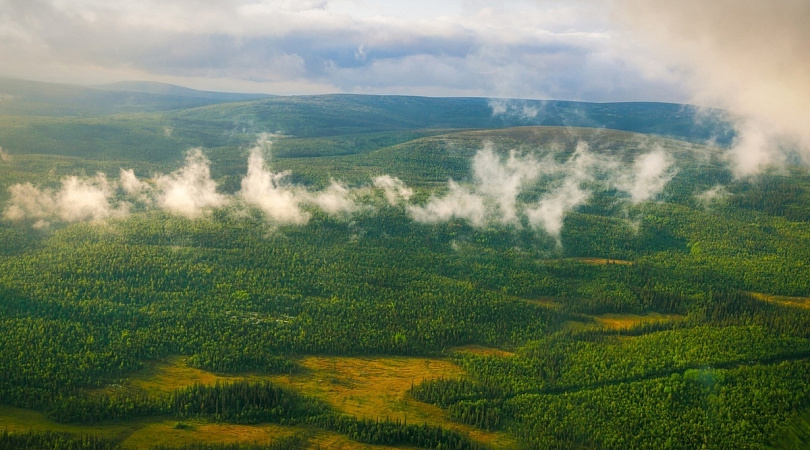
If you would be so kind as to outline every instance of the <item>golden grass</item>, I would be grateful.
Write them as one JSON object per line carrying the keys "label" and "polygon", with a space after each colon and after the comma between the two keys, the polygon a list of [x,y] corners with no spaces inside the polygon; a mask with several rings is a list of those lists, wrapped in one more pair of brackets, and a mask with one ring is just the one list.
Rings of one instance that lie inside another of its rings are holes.
{"label": "golden grass", "polygon": [[196,443],[248,443],[269,444],[279,437],[284,437],[293,435],[300,431],[295,428],[271,424],[251,425],[241,425],[209,422],[193,420],[184,420],[183,422],[188,428],[176,429],[177,420],[165,420],[146,425],[133,432],[122,441],[121,445],[126,448],[148,448],[155,445],[178,446]]}
{"label": "golden grass", "polygon": [[468,345],[464,346],[454,347],[452,350],[459,353],[468,353],[476,355],[487,356],[510,357],[515,355],[514,353],[496,348],[477,345]]}
{"label": "golden grass", "polygon": [[393,447],[377,445],[372,445],[359,443],[350,439],[344,435],[332,432],[317,432],[310,437],[308,441],[308,449],[335,450],[354,450],[358,449],[365,450],[381,450],[385,449],[396,450],[410,449],[412,447],[400,447],[402,446]]}
{"label": "golden grass", "polygon": [[626,265],[632,265],[635,263],[633,261],[627,260],[607,258],[587,257],[570,257],[566,258],[547,259],[548,262],[559,261],[563,260],[566,261],[571,261],[578,262],[586,264],[595,265],[605,265],[609,264]]}
{"label": "golden grass", "polygon": [[505,433],[487,432],[447,420],[443,409],[413,400],[407,393],[411,386],[425,380],[442,377],[451,378],[464,376],[463,370],[449,361],[441,359],[398,357],[367,358],[355,357],[311,357],[302,358],[299,363],[308,370],[298,374],[272,376],[274,381],[294,388],[305,394],[321,398],[332,406],[335,410],[362,418],[400,420],[418,424],[429,423],[458,431],[474,440],[494,448],[515,448],[516,443]]}
{"label": "golden grass", "polygon": [[[518,444],[506,433],[485,431],[447,420],[443,409],[411,399],[407,392],[416,383],[441,377],[456,378],[466,375],[462,368],[445,359],[405,357],[332,357],[314,356],[304,357],[296,361],[305,369],[297,373],[281,375],[250,374],[234,376],[219,375],[186,366],[186,357],[175,356],[147,363],[144,368],[134,373],[123,384],[116,384],[94,391],[109,393],[123,392],[152,395],[166,393],[195,383],[210,384],[240,380],[269,380],[323,400],[336,410],[360,418],[401,420],[416,424],[427,423],[458,431],[491,448],[515,448]],[[267,443],[278,437],[290,435],[305,428],[264,424],[256,426],[237,425],[184,420],[191,427],[184,429],[174,429],[177,419],[155,418],[95,426],[78,426],[55,424],[36,412],[6,408],[0,410],[0,424],[12,431],[39,430],[54,430],[119,437],[126,447],[141,448],[160,444],[173,446],[201,442],[233,443]],[[310,430],[310,447],[345,449],[384,447],[359,444],[340,434]],[[480,354],[511,355],[501,350],[478,346],[466,346],[456,349]]]}
{"label": "golden grass", "polygon": [[[186,357],[174,356],[162,360],[150,361],[121,385],[114,385],[103,388],[102,392],[125,392],[145,394],[167,393],[181,387],[196,383],[209,384],[247,379],[252,380],[266,379],[321,399],[338,411],[362,418],[399,420],[420,424],[425,422],[461,432],[480,442],[495,448],[514,448],[515,443],[507,434],[487,432],[446,420],[443,410],[435,406],[422,403],[410,398],[406,390],[424,380],[442,377],[462,377],[464,373],[463,369],[444,359],[397,357],[331,357],[311,356],[302,358],[297,361],[305,370],[289,375],[269,375],[251,374],[232,376],[215,374],[186,366]],[[311,442],[318,444],[323,439],[323,448],[365,448],[341,435],[318,433]],[[178,442],[200,442],[190,430],[172,430],[168,434],[177,438],[192,439]],[[496,349],[470,346],[467,351],[490,352],[502,352]],[[176,420],[152,425],[157,429],[171,428]],[[136,431],[133,440],[141,435]],[[248,438],[245,442],[251,442],[256,439]]]}
{"label": "golden grass", "polygon": [[639,325],[653,323],[667,322],[685,319],[685,316],[674,314],[664,314],[652,312],[640,315],[638,314],[616,314],[610,313],[597,316],[593,316],[594,321],[601,327],[611,329],[627,329]]}
{"label": "golden grass", "polygon": [[653,312],[643,314],[624,314],[610,313],[594,316],[589,316],[594,321],[589,323],[581,321],[567,321],[564,325],[565,330],[578,331],[598,329],[604,329],[617,330],[628,329],[640,325],[646,324],[668,322],[682,320],[686,318],[686,316],[675,314],[664,314]]}
{"label": "golden grass", "polygon": [[110,437],[125,435],[143,425],[143,421],[134,421],[126,423],[121,423],[87,426],[57,423],[48,419],[40,412],[6,406],[0,406],[0,428],[12,432],[45,431],[67,432],[71,433]]}
{"label": "golden grass", "polygon": [[750,294],[755,298],[760,299],[758,300],[779,304],[785,306],[810,309],[810,297],[796,297],[782,296],[753,292],[752,292]]}

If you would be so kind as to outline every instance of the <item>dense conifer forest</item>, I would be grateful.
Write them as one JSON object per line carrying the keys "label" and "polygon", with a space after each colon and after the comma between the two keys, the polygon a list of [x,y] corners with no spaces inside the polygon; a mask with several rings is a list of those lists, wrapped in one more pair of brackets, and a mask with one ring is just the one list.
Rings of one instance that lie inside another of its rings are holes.
{"label": "dense conifer forest", "polygon": [[[683,111],[656,104],[546,104],[549,113],[530,123],[520,118],[494,117],[481,100],[346,96],[196,99],[144,94],[142,108],[115,103],[119,91],[82,92],[81,101],[41,86],[41,99],[0,107],[0,406],[36,411],[49,423],[86,426],[86,433],[0,427],[0,448],[105,448],[122,447],[121,437],[94,434],[94,427],[155,419],[235,424],[270,424],[339,434],[356,443],[425,448],[488,448],[474,433],[503,433],[519,448],[800,448],[810,445],[810,173],[803,167],[772,168],[754,177],[736,178],[723,156],[730,129],[720,121],[693,127]],[[350,415],[315,395],[266,379],[306,373],[302,356],[425,357],[451,361],[463,375],[415,380],[407,398],[442,409],[442,425],[368,415]],[[178,355],[199,372],[246,378],[228,382],[196,383],[153,392],[116,389],[152,362]],[[155,444],[157,448],[318,448],[301,432],[272,442]],[[265,190],[253,196],[251,179]],[[492,351],[461,351],[470,345]],[[661,169],[644,179],[646,167]]]}

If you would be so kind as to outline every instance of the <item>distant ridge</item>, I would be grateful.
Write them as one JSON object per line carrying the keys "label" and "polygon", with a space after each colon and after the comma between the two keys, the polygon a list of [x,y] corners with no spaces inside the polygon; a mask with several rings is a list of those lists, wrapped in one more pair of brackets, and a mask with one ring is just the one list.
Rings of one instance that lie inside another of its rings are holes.
{"label": "distant ridge", "polygon": [[220,101],[245,101],[254,100],[272,97],[272,95],[255,93],[238,93],[207,91],[193,89],[171,84],[147,81],[123,81],[120,82],[91,86],[91,88],[108,91],[120,91],[144,93],[178,97],[209,99]]}
{"label": "distant ridge", "polygon": [[102,86],[83,86],[4,78],[0,78],[0,115],[43,116],[60,117],[69,116],[80,117],[101,116],[113,114],[170,111],[231,102],[238,102],[270,98],[271,96],[263,94],[224,93],[201,91],[162,83],[144,82],[125,82]]}
{"label": "distant ridge", "polygon": [[343,94],[288,96],[202,91],[164,83],[138,81],[122,82],[92,87],[6,79],[0,78],[0,116],[93,117],[133,113],[161,113],[176,126],[185,123],[207,124],[206,130],[239,130],[244,133],[272,132],[299,137],[315,137],[425,129],[480,129],[525,126],[553,126],[602,128],[656,135],[695,142],[729,145],[734,137],[734,130],[723,111],[678,104],[649,102],[597,103],[551,100],[502,99]]}

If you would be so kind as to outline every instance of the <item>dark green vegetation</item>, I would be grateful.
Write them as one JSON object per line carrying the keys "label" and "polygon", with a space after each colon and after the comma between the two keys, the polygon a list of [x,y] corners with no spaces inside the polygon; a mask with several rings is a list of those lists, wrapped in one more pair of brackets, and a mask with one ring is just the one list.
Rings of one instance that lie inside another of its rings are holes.
{"label": "dark green vegetation", "polygon": [[[152,93],[162,106],[133,108],[138,113],[76,118],[77,113],[130,111],[92,109],[72,100],[43,117],[45,106],[29,101],[26,115],[0,117],[0,144],[11,156],[0,162],[0,206],[9,200],[8,186],[25,182],[57,188],[63,175],[104,172],[113,180],[122,166],[145,178],[177,169],[188,146],[204,146],[221,192],[237,192],[255,132],[280,132],[271,164],[278,170],[291,170],[296,184],[322,188],[334,177],[354,187],[370,185],[370,176],[393,174],[415,189],[415,202],[423,202],[449,178],[470,180],[470,159],[486,140],[502,155],[513,149],[566,159],[582,140],[597,154],[609,154],[627,162],[655,145],[671,153],[679,170],[657,202],[629,203],[617,190],[597,189],[586,204],[566,214],[559,241],[524,224],[493,224],[477,229],[461,219],[430,225],[415,223],[402,205],[390,206],[378,194],[375,205],[342,219],[313,209],[307,226],[275,225],[256,212],[223,207],[193,221],[148,208],[101,223],[55,223],[48,229],[34,229],[29,222],[0,221],[0,403],[43,411],[52,419],[81,423],[155,416],[240,423],[306,424],[342,433],[359,442],[449,448],[477,446],[459,433],[430,425],[367,420],[341,415],[318,400],[272,384],[247,382],[182,388],[167,396],[102,395],[92,389],[116,383],[151,359],[180,353],[195,367],[222,373],[301,371],[292,358],[305,354],[453,356],[469,375],[414,385],[411,396],[443,407],[454,421],[512,433],[526,448],[730,448],[807,445],[810,392],[810,309],[802,308],[810,294],[810,174],[801,168],[770,172],[752,180],[734,181],[716,148],[657,137],[599,129],[540,127],[459,131],[531,123],[490,116],[484,100],[337,96],[263,99],[232,104],[216,97],[198,108]],[[692,112],[673,105],[554,105],[551,124],[560,125],[566,107],[583,108],[588,125],[658,133],[697,142],[710,137],[710,129],[688,129]],[[55,433],[0,434],[0,445],[35,448],[107,448],[118,444],[108,440]],[[605,314],[668,314],[676,319],[611,329],[599,327],[593,316]],[[454,354],[451,349],[468,343],[511,350],[512,356]],[[752,293],[796,297],[792,306],[755,297]],[[725,185],[726,195],[706,202],[699,195],[718,185]],[[544,194],[542,182],[522,195],[527,203]],[[293,448],[301,442],[281,442],[270,448]],[[577,258],[608,258],[607,265]]]}

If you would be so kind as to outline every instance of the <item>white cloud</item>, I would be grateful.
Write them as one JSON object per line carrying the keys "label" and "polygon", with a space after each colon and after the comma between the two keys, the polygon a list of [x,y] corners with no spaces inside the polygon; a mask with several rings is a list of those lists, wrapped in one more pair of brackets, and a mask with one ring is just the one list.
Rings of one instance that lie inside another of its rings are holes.
{"label": "white cloud", "polygon": [[193,149],[188,151],[184,167],[168,175],[160,175],[155,177],[155,183],[158,191],[157,198],[158,205],[169,212],[191,218],[199,217],[207,209],[223,206],[229,201],[224,195],[217,193],[217,184],[211,179],[209,161],[200,149]]}
{"label": "white cloud", "polygon": [[568,178],[564,180],[563,185],[551,192],[541,198],[535,207],[528,208],[526,212],[530,225],[536,229],[542,229],[548,234],[555,237],[559,240],[560,233],[562,229],[564,217],[565,213],[583,204],[590,197],[590,192],[584,189],[576,178]]}
{"label": "white cloud", "polygon": [[543,171],[540,163],[532,157],[524,157],[512,151],[504,162],[494,151],[491,144],[486,144],[482,150],[476,153],[472,162],[473,177],[476,184],[476,192],[489,199],[494,205],[493,215],[503,223],[513,223],[517,221],[517,212],[516,207],[517,197],[528,185],[537,181]]}
{"label": "white cloud", "polygon": [[329,187],[322,191],[312,194],[308,193],[305,197],[306,201],[310,202],[329,214],[334,215],[349,214],[357,211],[359,207],[353,199],[352,191],[338,181],[332,179]]}
{"label": "white cloud", "polygon": [[445,222],[455,218],[468,220],[474,226],[481,226],[485,224],[488,212],[482,197],[471,192],[466,188],[451,180],[448,183],[448,191],[443,197],[431,197],[430,201],[424,206],[409,206],[408,211],[417,222],[428,223],[436,223]]}
{"label": "white cloud", "polygon": [[122,216],[126,214],[128,205],[123,203],[113,207],[111,200],[113,193],[113,187],[104,174],[99,174],[94,177],[88,178],[80,178],[76,176],[70,176],[63,179],[61,188],[57,191],[37,188],[30,183],[17,184],[9,187],[10,197],[9,205],[4,211],[4,218],[15,221],[24,220],[36,220],[41,227],[46,226],[50,221],[57,220],[68,222],[75,222],[89,220],[97,221],[113,216]]}
{"label": "white cloud", "polygon": [[240,196],[249,204],[261,209],[268,218],[281,223],[296,224],[306,224],[309,219],[309,214],[303,211],[300,206],[300,201],[292,188],[285,185],[284,180],[289,174],[289,172],[274,173],[266,169],[262,149],[270,143],[266,142],[252,148],[248,162],[248,168],[246,176],[242,178]]}
{"label": "white cloud", "polygon": [[536,229],[541,229],[558,240],[561,232],[565,213],[572,210],[581,205],[590,197],[590,191],[584,188],[584,184],[594,180],[594,175],[599,171],[610,171],[615,169],[615,163],[598,158],[589,151],[588,145],[584,142],[580,141],[571,157],[562,164],[554,167],[554,171],[563,176],[556,187],[552,189],[540,198],[536,205],[527,207],[526,213],[530,226]]}
{"label": "white cloud", "polygon": [[618,15],[629,32],[628,37],[680,73],[692,93],[694,102],[726,108],[738,117],[738,139],[730,152],[737,176],[750,176],[770,164],[783,164],[786,152],[798,150],[806,162],[810,162],[810,126],[810,60],[806,56],[810,51],[810,3],[805,0],[762,1],[758,0],[685,0],[676,2],[665,0],[621,0],[616,3]]}
{"label": "white cloud", "polygon": [[391,2],[359,3],[341,1],[305,2],[236,0],[197,2],[189,0],[100,1],[65,0],[53,2],[0,2],[0,34],[1,57],[4,75],[58,81],[97,83],[125,79],[144,79],[184,84],[194,88],[261,91],[285,94],[295,93],[354,92],[370,93],[578,99],[591,100],[672,100],[679,93],[676,85],[645,79],[620,51],[611,53],[612,36],[606,6],[597,2],[506,2],[495,8],[491,4],[465,1],[400,5]]}
{"label": "white cloud", "polygon": [[672,162],[668,154],[661,148],[657,148],[649,153],[643,154],[637,157],[632,167],[632,171],[622,176],[618,183],[617,188],[628,193],[633,203],[638,203],[652,199],[661,193],[668,182],[674,177],[675,173],[671,168]]}
{"label": "white cloud", "polygon": [[413,194],[413,190],[406,186],[399,178],[388,175],[384,175],[373,178],[373,185],[377,188],[383,190],[385,197],[389,204],[394,205],[399,204],[400,200],[408,201]]}

